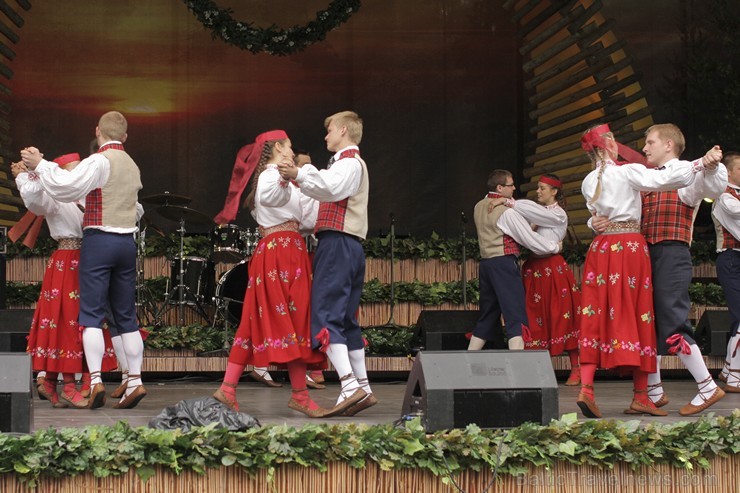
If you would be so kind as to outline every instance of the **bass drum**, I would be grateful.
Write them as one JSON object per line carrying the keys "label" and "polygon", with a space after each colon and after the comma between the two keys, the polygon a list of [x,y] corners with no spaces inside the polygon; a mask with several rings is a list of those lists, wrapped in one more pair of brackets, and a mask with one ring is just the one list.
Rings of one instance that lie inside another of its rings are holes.
{"label": "bass drum", "polygon": [[215,295],[217,306],[225,308],[224,312],[227,322],[238,325],[241,319],[242,309],[248,281],[248,265],[246,261],[242,261],[221,276],[217,286]]}

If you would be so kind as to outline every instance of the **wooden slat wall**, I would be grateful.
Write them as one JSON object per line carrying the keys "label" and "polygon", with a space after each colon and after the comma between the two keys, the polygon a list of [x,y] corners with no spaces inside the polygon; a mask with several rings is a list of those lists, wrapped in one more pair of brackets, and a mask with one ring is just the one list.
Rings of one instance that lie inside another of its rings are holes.
{"label": "wooden slat wall", "polygon": [[507,0],[503,6],[512,12],[512,20],[518,27],[527,109],[530,120],[523,126],[529,129],[524,176],[531,181],[520,188],[532,198],[539,176],[544,173],[557,173],[564,183],[564,190],[567,196],[570,220],[579,239],[586,242],[592,235],[585,224],[589,215],[580,192],[581,181],[592,168],[580,145],[580,136],[590,126],[597,123],[609,123],[620,142],[640,150],[644,130],[653,123],[645,92],[640,85],[640,74],[633,71],[625,42],[616,38],[612,30],[614,20],[603,18],[601,0]]}
{"label": "wooden slat wall", "polygon": [[13,72],[9,65],[16,56],[12,46],[19,42],[19,37],[16,31],[24,25],[23,10],[28,11],[31,7],[30,2],[22,0],[11,4],[0,0],[0,226],[12,226],[21,216],[25,209],[19,195],[10,171],[10,163],[18,157],[10,137],[10,115],[11,111],[9,102],[12,95],[7,83],[13,76]]}

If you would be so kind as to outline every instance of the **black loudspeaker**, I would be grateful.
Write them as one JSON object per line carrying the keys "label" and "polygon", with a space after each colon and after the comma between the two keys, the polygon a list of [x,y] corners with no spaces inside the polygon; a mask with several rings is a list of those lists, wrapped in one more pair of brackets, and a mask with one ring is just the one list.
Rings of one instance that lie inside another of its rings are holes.
{"label": "black loudspeaker", "polygon": [[33,420],[32,393],[32,376],[30,355],[17,353],[0,353],[0,432],[30,433]]}
{"label": "black loudspeaker", "polygon": [[402,416],[420,416],[427,432],[464,427],[473,422],[482,428],[505,428],[514,427],[529,421],[545,424],[558,417],[558,387],[548,351],[467,351],[421,352],[417,355],[410,373],[402,408]]}
{"label": "black loudspeaker", "polygon": [[0,352],[26,352],[27,344],[27,338],[35,310],[0,310]]}
{"label": "black loudspeaker", "polygon": [[696,341],[701,350],[704,355],[719,356],[726,356],[727,347],[730,337],[730,332],[731,328],[730,323],[729,311],[725,310],[706,310],[701,317],[696,327],[695,336]]}
{"label": "black loudspeaker", "polygon": [[[466,350],[470,341],[464,335],[474,329],[481,313],[476,310],[452,310],[430,311],[425,310],[420,313],[416,324],[423,346],[423,350],[430,351],[459,350]],[[505,349],[507,346],[504,339],[503,329],[496,333],[501,335],[497,340],[487,342],[486,349]]]}

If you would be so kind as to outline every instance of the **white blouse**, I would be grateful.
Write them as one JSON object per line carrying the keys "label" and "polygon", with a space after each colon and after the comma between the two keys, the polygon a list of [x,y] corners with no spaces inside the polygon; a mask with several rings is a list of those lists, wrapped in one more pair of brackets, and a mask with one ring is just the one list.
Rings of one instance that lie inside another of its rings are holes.
{"label": "white blouse", "polygon": [[267,164],[265,170],[259,175],[255,197],[255,204],[253,215],[260,226],[267,228],[279,225],[287,221],[297,221],[301,231],[313,231],[318,213],[318,202],[303,194],[300,189],[292,183],[282,179],[280,175],[276,164]]}
{"label": "white blouse", "polygon": [[38,174],[32,171],[19,174],[15,180],[22,199],[27,209],[35,214],[45,216],[51,235],[57,241],[64,238],[82,238],[82,229],[83,213],[78,206],[79,202],[67,203],[58,202],[50,197],[43,189]]}

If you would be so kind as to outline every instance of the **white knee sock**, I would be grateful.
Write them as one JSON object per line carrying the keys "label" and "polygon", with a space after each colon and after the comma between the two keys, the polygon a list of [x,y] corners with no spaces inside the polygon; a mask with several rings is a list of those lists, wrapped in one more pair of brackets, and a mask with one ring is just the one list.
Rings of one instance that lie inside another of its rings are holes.
{"label": "white knee sock", "polygon": [[367,374],[364,348],[359,350],[353,350],[348,352],[349,358],[353,373],[357,378],[360,385],[366,393],[370,394],[372,391],[369,385]]}
{"label": "white knee sock", "polygon": [[731,337],[728,341],[726,352],[726,358],[725,363],[721,371],[721,375],[727,378],[731,364],[732,354],[737,344],[738,340],[740,340],[740,331],[735,336]]}
{"label": "white knee sock", "polygon": [[85,356],[88,368],[91,374],[91,385],[102,383],[100,373],[102,365],[102,360],[105,353],[105,344],[102,329],[93,327],[87,327],[83,330],[82,339]]}
{"label": "white knee sock", "polygon": [[710,378],[708,383],[701,385],[700,393],[690,402],[695,405],[700,405],[704,402],[701,398],[701,393],[706,398],[710,397],[713,393],[717,386],[708,371],[700,350],[696,343],[690,346],[691,354],[678,353],[679,358],[692,375],[697,383],[701,383]]}
{"label": "white knee sock", "polygon": [[143,361],[143,341],[139,331],[127,333],[121,334],[122,343],[126,356],[129,368],[129,378],[132,375],[138,375],[140,376],[133,379],[129,379],[128,384],[129,389],[142,384],[140,377],[141,373],[141,368]]}
{"label": "white knee sock", "polygon": [[123,345],[121,335],[117,335],[112,337],[111,338],[112,345],[122,374],[122,380],[125,381],[128,375],[129,369],[125,351]]}
{"label": "white knee sock", "polygon": [[486,340],[473,335],[470,340],[468,348],[468,350],[482,350],[485,345],[486,341]]}
{"label": "white knee sock", "polygon": [[[740,347],[737,351],[734,356],[732,354],[735,350],[740,339],[740,332],[730,339],[730,345],[728,345],[728,352],[727,357],[730,362],[729,365],[727,379],[727,386],[729,387],[740,388],[740,373],[737,372],[740,370]],[[736,370],[729,373],[729,369]]]}
{"label": "white knee sock", "polygon": [[[330,344],[327,353],[328,357],[338,374],[342,386],[342,390],[337,400],[337,405],[352,395],[357,388],[359,388],[359,384],[356,377],[353,373],[348,350],[346,345],[342,344]],[[343,380],[340,379],[349,376]]]}
{"label": "white knee sock", "polygon": [[656,368],[656,372],[654,373],[648,374],[648,395],[653,402],[658,402],[662,398],[664,391],[663,391],[660,368],[661,366],[661,356],[659,355],[655,357],[657,361]]}

